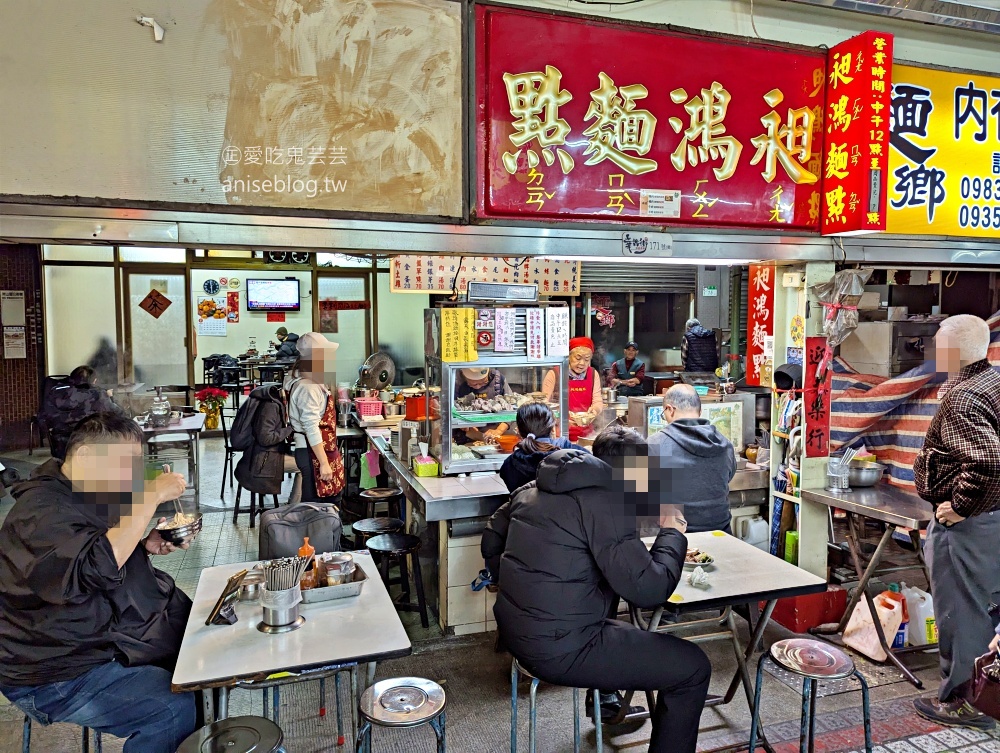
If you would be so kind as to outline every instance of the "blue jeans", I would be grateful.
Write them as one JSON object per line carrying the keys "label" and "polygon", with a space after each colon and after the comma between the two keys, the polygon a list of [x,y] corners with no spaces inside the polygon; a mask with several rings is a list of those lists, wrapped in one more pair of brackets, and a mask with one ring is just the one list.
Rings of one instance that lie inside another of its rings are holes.
{"label": "blue jeans", "polygon": [[159,667],[149,666],[125,667],[115,661],[95,668],[72,680],[32,687],[0,687],[0,691],[17,707],[42,724],[63,722],[84,726],[125,739],[124,753],[175,753],[181,742],[196,729],[196,702],[192,693],[174,694],[170,688],[171,673]]}

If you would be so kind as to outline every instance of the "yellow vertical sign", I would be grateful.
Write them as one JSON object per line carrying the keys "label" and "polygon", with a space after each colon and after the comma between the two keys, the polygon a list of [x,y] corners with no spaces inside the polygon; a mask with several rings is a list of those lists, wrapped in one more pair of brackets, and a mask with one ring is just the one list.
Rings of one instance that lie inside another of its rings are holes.
{"label": "yellow vertical sign", "polygon": [[974,73],[956,73],[917,67],[894,65],[891,104],[887,232],[901,234],[1000,238],[1000,78]]}
{"label": "yellow vertical sign", "polygon": [[479,360],[476,344],[475,317],[475,310],[470,308],[446,308],[441,310],[441,332],[442,362],[466,362]]}

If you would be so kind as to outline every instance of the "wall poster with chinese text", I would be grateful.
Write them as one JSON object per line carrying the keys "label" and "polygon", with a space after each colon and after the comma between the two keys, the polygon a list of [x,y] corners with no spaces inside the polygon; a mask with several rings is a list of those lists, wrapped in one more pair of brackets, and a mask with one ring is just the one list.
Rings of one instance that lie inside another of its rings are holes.
{"label": "wall poster with chinese text", "polygon": [[818,229],[826,61],[823,52],[702,37],[659,28],[627,26],[609,21],[476,5],[476,85],[478,158],[477,217],[648,221],[654,216],[671,224]]}
{"label": "wall poster with chinese text", "polygon": [[574,261],[503,257],[409,256],[394,256],[391,261],[391,292],[418,292],[451,293],[454,285],[458,292],[466,291],[469,281],[515,284],[537,284],[539,296],[560,295],[578,295],[580,282],[580,262]]}
{"label": "wall poster with chinese text", "polygon": [[760,264],[750,264],[749,269],[747,351],[746,358],[746,384],[753,386],[771,386],[771,376],[773,365],[774,307],[775,266]]}
{"label": "wall poster with chinese text", "polygon": [[893,73],[889,161],[888,232],[900,234],[1000,238],[1000,78],[977,73],[956,73],[897,64]]}

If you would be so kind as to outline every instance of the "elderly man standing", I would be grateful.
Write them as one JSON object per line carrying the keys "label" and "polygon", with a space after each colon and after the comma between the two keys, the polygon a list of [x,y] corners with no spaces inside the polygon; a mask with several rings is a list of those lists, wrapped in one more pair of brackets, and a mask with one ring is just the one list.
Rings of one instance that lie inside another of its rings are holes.
{"label": "elderly man standing", "polygon": [[736,460],[733,445],[715,426],[701,416],[701,400],[691,385],[679,384],[668,389],[663,396],[663,417],[668,425],[649,438],[650,454],[659,455],[659,467],[665,471],[664,487],[668,487],[669,499],[663,501],[682,506],[690,533],[719,530],[731,533],[731,517],[728,499],[729,485],[736,471]]}
{"label": "elderly man standing", "polygon": [[926,550],[938,624],[942,681],[937,698],[921,698],[913,701],[918,714],[936,723],[989,729],[995,725],[991,719],[975,710],[966,700],[976,658],[987,650],[995,629],[987,609],[991,600],[1000,601],[1000,400],[1000,374],[986,359],[990,336],[988,324],[976,316],[960,315],[944,320],[934,341],[937,371],[948,373],[947,391],[932,422],[914,466],[917,492],[935,506],[935,518],[929,528]]}

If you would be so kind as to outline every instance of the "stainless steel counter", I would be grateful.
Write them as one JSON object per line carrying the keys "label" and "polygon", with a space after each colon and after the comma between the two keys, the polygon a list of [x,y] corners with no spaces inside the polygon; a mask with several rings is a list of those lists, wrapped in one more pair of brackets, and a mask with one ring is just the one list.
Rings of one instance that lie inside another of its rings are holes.
{"label": "stainless steel counter", "polygon": [[887,523],[915,529],[925,528],[933,517],[933,510],[930,503],[913,494],[881,481],[873,487],[852,489],[846,492],[831,492],[824,489],[804,489],[801,496],[805,500],[844,510]]}
{"label": "stainless steel counter", "polygon": [[393,452],[387,440],[375,431],[368,431],[369,437],[384,459],[389,475],[404,493],[410,502],[418,507],[428,522],[490,516],[508,497],[508,490],[497,473],[479,476],[416,477]]}
{"label": "stainless steel counter", "polygon": [[[428,521],[436,521],[489,516],[508,498],[508,491],[497,473],[465,477],[452,476],[440,477],[416,477],[393,452],[388,442],[378,429],[366,431],[369,437],[384,459],[389,473],[395,482],[404,492],[411,503],[417,505]],[[737,472],[730,485],[730,490],[734,492],[768,488],[768,472],[764,470],[744,470]]]}

